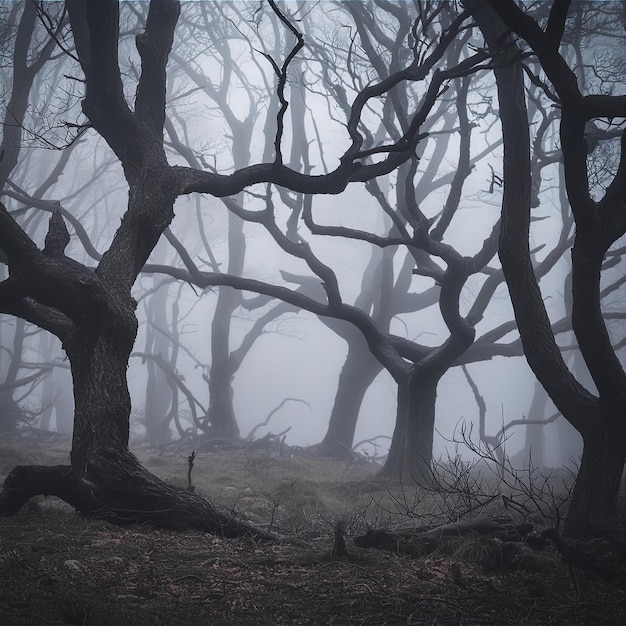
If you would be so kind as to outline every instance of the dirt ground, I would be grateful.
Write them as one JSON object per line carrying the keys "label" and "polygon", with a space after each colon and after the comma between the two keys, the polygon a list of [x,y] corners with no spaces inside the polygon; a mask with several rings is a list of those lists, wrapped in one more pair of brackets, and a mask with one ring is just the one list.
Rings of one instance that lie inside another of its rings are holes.
{"label": "dirt ground", "polygon": [[[167,532],[147,527],[115,527],[103,521],[83,519],[55,498],[42,499],[14,518],[0,519],[0,622],[3,626],[68,624],[96,626],[173,625],[371,624],[490,625],[626,625],[626,568],[616,566],[610,574],[577,564],[567,565],[553,547],[544,548],[532,567],[498,567],[487,557],[485,544],[471,537],[418,558],[355,546],[351,539],[371,527],[401,525],[404,529],[417,522],[414,509],[400,507],[391,487],[373,481],[374,469],[354,464],[297,458],[279,459],[236,451],[198,453],[193,473],[197,490],[225,508],[234,508],[250,520],[278,533],[280,541],[261,543],[248,539],[225,540],[197,532]],[[0,445],[0,473],[3,477],[16,462],[64,462],[66,445],[51,446]],[[185,452],[159,453],[146,448],[137,451],[144,463],[163,478],[184,485],[188,477]],[[333,557],[333,532],[337,518],[345,521],[348,556]]]}

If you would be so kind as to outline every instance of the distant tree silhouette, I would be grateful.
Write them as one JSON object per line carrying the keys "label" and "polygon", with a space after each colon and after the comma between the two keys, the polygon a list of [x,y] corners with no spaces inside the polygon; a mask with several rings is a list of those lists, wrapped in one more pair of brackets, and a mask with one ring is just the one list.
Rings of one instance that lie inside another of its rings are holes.
{"label": "distant tree silhouette", "polygon": [[[45,328],[61,339],[70,362],[74,385],[75,413],[70,466],[16,468],[6,479],[0,502],[4,514],[15,514],[30,497],[39,493],[56,494],[85,514],[95,514],[119,521],[145,521],[164,526],[200,528],[227,535],[258,532],[243,523],[217,511],[210,503],[196,495],[164,483],[145,470],[128,449],[131,402],[125,373],[137,332],[136,303],[130,291],[159,238],[174,217],[173,204],[180,195],[203,192],[218,197],[234,196],[250,185],[269,182],[302,193],[339,193],[351,182],[364,181],[389,172],[413,157],[420,135],[420,126],[436,101],[441,87],[450,76],[444,71],[432,76],[428,93],[399,140],[365,149],[359,123],[366,104],[398,85],[419,78],[422,69],[415,65],[364,88],[354,101],[348,126],[350,141],[337,166],[330,173],[314,175],[299,172],[285,165],[281,149],[287,103],[284,97],[287,67],[304,44],[302,36],[271,0],[269,4],[296,42],[277,70],[279,99],[273,161],[243,167],[227,175],[168,163],[163,145],[168,61],[180,9],[178,1],[151,2],[144,30],[134,38],[141,65],[132,109],[127,100],[118,62],[119,28],[119,4],[112,1],[98,3],[70,0],[67,6],[75,48],[86,86],[81,107],[92,128],[102,136],[120,161],[129,189],[128,206],[113,240],[93,270],[64,254],[70,238],[60,207],[53,211],[44,247],[40,250],[2,205],[0,209],[0,246],[8,261],[9,277],[0,284],[0,309]],[[442,36],[441,50],[454,38],[462,20]],[[367,162],[373,153],[380,158],[375,162]]]}

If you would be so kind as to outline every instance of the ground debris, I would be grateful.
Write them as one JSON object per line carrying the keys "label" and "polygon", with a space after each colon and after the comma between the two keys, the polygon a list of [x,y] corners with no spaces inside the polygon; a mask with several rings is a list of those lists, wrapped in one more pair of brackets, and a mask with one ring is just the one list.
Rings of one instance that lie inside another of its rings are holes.
{"label": "ground debris", "polygon": [[[222,454],[202,453],[196,456],[193,479],[199,490],[232,499],[228,506],[248,508],[257,523],[272,518],[281,532],[281,541],[260,542],[248,537],[224,540],[208,533],[167,531],[139,525],[120,527],[106,522],[79,517],[58,501],[45,498],[35,510],[0,520],[0,622],[3,626],[80,624],[86,626],[128,624],[132,626],[281,625],[461,625],[468,626],[621,625],[626,624],[626,587],[622,578],[605,579],[598,570],[566,562],[551,540],[544,541],[527,527],[494,517],[465,524],[472,532],[421,528],[434,541],[434,551],[410,554],[401,550],[374,550],[357,544],[370,524],[365,512],[385,522],[373,499],[386,495],[374,485],[345,488],[349,480],[370,479],[361,469],[299,459],[258,459],[226,452]],[[508,550],[523,533],[537,538],[537,551],[528,544],[528,551],[544,558],[541,569],[520,561],[516,567],[502,568],[484,557]],[[147,457],[167,480],[187,482],[185,456]],[[347,555],[332,552],[338,535],[346,540]],[[476,530],[501,525],[499,537]],[[359,513],[357,496],[367,505]],[[67,565],[68,561],[80,564],[80,571]],[[316,484],[309,478],[316,472]]]}
{"label": "ground debris", "polygon": [[[14,520],[0,520],[3,544],[12,546],[1,555],[0,566],[3,583],[0,598],[0,620],[5,625],[74,623],[66,617],[82,615],[81,624],[94,625],[117,623],[140,624],[500,624],[622,624],[626,615],[626,590],[608,586],[602,578],[589,571],[579,573],[580,597],[575,595],[566,565],[556,557],[543,572],[486,570],[481,565],[446,555],[418,558],[354,547],[341,561],[329,556],[328,546],[315,552],[287,542],[263,546],[246,539],[221,540],[199,532],[178,533],[137,527],[123,529],[96,522],[78,519],[55,523],[40,516],[21,517],[19,527]],[[81,572],[67,566],[68,562],[80,562]]]}

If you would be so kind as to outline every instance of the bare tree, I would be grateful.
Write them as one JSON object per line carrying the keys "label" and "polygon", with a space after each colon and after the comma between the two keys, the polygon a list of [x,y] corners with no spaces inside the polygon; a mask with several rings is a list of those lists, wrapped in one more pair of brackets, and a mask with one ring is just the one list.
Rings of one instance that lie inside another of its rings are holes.
{"label": "bare tree", "polygon": [[[541,28],[533,17],[509,0],[486,3],[490,9],[478,7],[475,14],[489,46],[502,59],[503,65],[496,72],[505,146],[504,165],[504,190],[500,255],[528,363],[562,414],[582,434],[584,449],[566,525],[567,532],[580,535],[600,533],[623,537],[623,528],[617,520],[617,496],[626,456],[626,376],[612,345],[601,310],[601,275],[607,252],[626,231],[626,212],[624,208],[624,191],[626,176],[626,135],[621,130],[621,153],[618,165],[600,200],[592,198],[589,182],[589,148],[585,134],[588,121],[599,120],[610,127],[614,120],[626,118],[626,97],[607,93],[587,95],[581,92],[578,79],[560,51],[566,29],[570,5],[569,0],[556,0],[551,7],[545,28]],[[560,136],[567,194],[576,224],[576,234],[572,250],[572,324],[580,349],[599,394],[593,394],[576,379],[566,365],[554,337],[530,261],[528,238],[531,198],[530,141],[522,65],[519,61],[519,50],[510,38],[505,39],[507,27],[522,37],[536,55],[553,89],[560,108]]]}
{"label": "bare tree", "polygon": [[[164,483],[145,470],[128,450],[130,401],[125,373],[138,329],[131,289],[159,238],[173,218],[173,204],[180,195],[198,192],[220,197],[236,195],[249,185],[262,182],[280,185],[302,193],[340,193],[351,181],[364,181],[389,172],[413,156],[419,137],[419,128],[448,76],[444,73],[433,75],[426,99],[416,111],[401,138],[363,151],[363,139],[357,125],[368,101],[407,81],[419,79],[421,68],[409,67],[365,88],[355,99],[348,125],[350,144],[330,173],[314,175],[300,173],[284,164],[282,150],[285,111],[284,78],[289,63],[303,45],[302,36],[271,0],[270,5],[296,41],[279,70],[278,95],[282,105],[278,113],[274,161],[247,166],[226,175],[167,163],[163,144],[167,75],[166,67],[179,14],[178,1],[151,2],[144,30],[135,39],[142,66],[132,109],[127,101],[118,63],[119,3],[71,0],[67,4],[73,38],[85,82],[82,110],[94,129],[105,139],[121,163],[129,189],[128,208],[108,249],[93,270],[64,254],[70,237],[60,210],[53,211],[44,247],[41,251],[2,205],[0,209],[0,246],[8,259],[9,277],[0,284],[0,310],[41,326],[60,338],[69,358],[74,384],[75,412],[70,466],[15,468],[6,480],[0,500],[4,514],[15,514],[30,497],[39,493],[57,494],[84,513],[101,515],[114,520],[148,521],[168,527],[195,527],[227,535],[255,532],[245,524],[214,509],[211,504],[196,495]],[[456,34],[454,27],[441,35],[443,49]],[[379,156],[377,162],[367,162],[372,153]]]}
{"label": "bare tree", "polygon": [[[272,197],[268,193],[265,210],[248,211],[230,197],[225,203],[243,219],[262,224],[286,253],[305,260],[317,278],[282,272],[283,279],[298,285],[297,294],[236,276],[201,271],[189,256],[181,251],[187,271],[161,268],[165,272],[202,287],[225,284],[272,295],[317,313],[322,309],[324,323],[347,341],[349,347],[327,433],[319,448],[323,453],[344,454],[351,449],[360,403],[371,379],[384,365],[398,385],[397,419],[392,448],[384,473],[409,475],[419,479],[429,475],[434,430],[436,390],[441,376],[457,363],[488,359],[496,355],[521,355],[521,343],[502,344],[494,343],[515,328],[513,321],[500,325],[464,348],[451,337],[436,349],[388,333],[392,317],[438,304],[440,287],[451,277],[434,261],[438,257],[457,262],[473,275],[479,272],[487,275],[464,322],[469,331],[481,320],[496,288],[504,281],[502,272],[484,265],[495,251],[497,227],[476,257],[462,257],[451,245],[442,243],[459,207],[464,183],[477,161],[489,153],[491,145],[473,157],[470,152],[471,124],[467,114],[469,83],[467,77],[454,82],[456,90],[451,98],[442,99],[435,114],[431,113],[421,128],[435,131],[435,147],[418,179],[415,164],[399,168],[391,200],[376,182],[370,180],[366,186],[392,224],[384,236],[349,228],[320,225],[314,219],[311,199],[278,191],[283,205],[291,210],[285,234],[279,226]],[[342,238],[364,242],[382,248],[384,265],[371,264],[364,273],[361,292],[353,307],[346,304],[336,292],[338,282],[335,272],[314,254],[304,233],[334,237],[338,246]],[[395,9],[391,20],[400,23],[393,45],[382,39],[380,48],[393,56],[389,68],[372,48],[370,37],[382,36],[373,25],[379,23],[367,11],[363,17],[358,6],[349,5],[361,32],[365,57],[383,80],[416,57],[427,58],[428,49],[436,46],[434,19],[442,13],[440,6],[419,16],[415,24],[431,32],[428,41],[403,53],[402,42],[410,19],[405,6]],[[362,129],[372,143],[378,135],[400,138],[400,127],[408,125],[409,101],[404,95],[397,94],[385,100],[385,105],[376,134],[371,123]],[[341,112],[349,119],[351,110],[342,84],[360,85],[359,73],[352,65],[347,77],[327,74],[332,64],[323,49],[318,49],[323,80]],[[472,72],[476,61],[488,59],[483,53],[459,67],[459,57],[470,36],[469,30],[447,55],[451,76]],[[458,167],[451,173],[438,175],[452,132],[460,134]],[[419,208],[432,192],[449,185],[449,192],[442,211],[427,219]],[[536,269],[539,276],[545,275],[559,259],[569,242],[566,228],[558,242]],[[412,281],[411,270],[417,265],[415,272],[436,283],[420,293],[407,293]],[[290,154],[305,166],[311,161],[305,141],[300,140]],[[448,298],[446,323],[454,322],[453,307],[459,307],[460,288],[456,298]],[[430,382],[428,393],[423,389],[424,368],[436,368],[438,373]],[[392,262],[398,249],[408,250],[396,277]],[[449,128],[454,118],[452,111],[458,111],[459,130]],[[320,308],[320,300],[326,297],[333,307]],[[298,117],[298,127],[304,127],[304,119]],[[356,49],[354,40],[349,46],[353,54]],[[437,353],[447,354],[446,358],[434,358]],[[379,364],[366,353],[369,349]],[[448,6],[444,16],[451,19]]]}

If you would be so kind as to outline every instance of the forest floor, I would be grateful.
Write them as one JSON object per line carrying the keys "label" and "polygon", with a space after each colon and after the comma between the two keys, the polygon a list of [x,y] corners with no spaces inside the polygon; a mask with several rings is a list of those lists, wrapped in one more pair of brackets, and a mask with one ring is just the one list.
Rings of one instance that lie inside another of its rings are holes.
{"label": "forest floor", "polygon": [[[168,532],[143,526],[117,527],[101,521],[81,518],[57,498],[40,499],[14,518],[0,518],[0,624],[50,626],[65,624],[94,626],[351,624],[508,625],[626,625],[626,566],[616,562],[609,572],[577,563],[567,565],[552,544],[542,549],[537,557],[515,567],[499,565],[493,556],[494,543],[472,535],[446,542],[420,557],[355,546],[352,540],[372,528],[405,529],[449,518],[451,503],[420,497],[413,487],[374,480],[375,466],[299,456],[280,459],[239,449],[198,453],[191,478],[197,491],[223,508],[236,510],[245,518],[278,533],[280,541],[260,543],[247,538],[226,540],[198,532]],[[0,445],[0,480],[18,463],[68,463],[68,441],[54,443],[6,443]],[[187,486],[187,451],[177,450],[162,453],[143,445],[135,451],[148,468],[171,483]],[[339,558],[333,550],[337,520],[343,520],[348,554]],[[490,515],[503,515],[492,503]]]}

